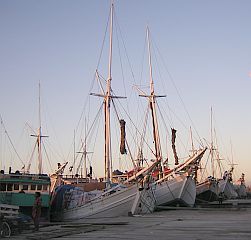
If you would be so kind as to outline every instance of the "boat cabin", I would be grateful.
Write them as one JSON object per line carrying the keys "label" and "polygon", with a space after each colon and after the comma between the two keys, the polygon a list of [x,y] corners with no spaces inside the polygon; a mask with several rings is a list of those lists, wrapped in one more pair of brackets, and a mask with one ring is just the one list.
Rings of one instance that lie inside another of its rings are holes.
{"label": "boat cabin", "polygon": [[6,174],[1,171],[0,174],[0,204],[6,204],[18,206],[21,211],[24,210],[30,212],[34,203],[35,196],[35,192],[40,192],[42,200],[42,208],[49,208],[50,198],[50,177],[44,174],[40,175],[36,174],[24,174],[19,172]]}

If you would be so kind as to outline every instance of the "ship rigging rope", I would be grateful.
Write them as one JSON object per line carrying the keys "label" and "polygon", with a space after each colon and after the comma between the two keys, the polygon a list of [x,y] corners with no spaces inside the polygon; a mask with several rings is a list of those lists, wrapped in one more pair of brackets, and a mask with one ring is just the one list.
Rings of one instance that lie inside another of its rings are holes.
{"label": "ship rigging rope", "polygon": [[[127,150],[128,148],[130,158],[134,167],[136,167],[134,161],[133,157],[131,153],[131,151],[128,144],[126,137],[125,136],[125,141],[127,146]],[[118,112],[115,105],[114,101],[112,98],[112,102],[116,116],[118,121],[120,120],[119,117]]]}
{"label": "ship rigging rope", "polygon": [[[91,93],[91,91],[93,88],[95,81],[96,77],[97,69],[99,69],[99,67],[103,53],[105,41],[108,29],[109,22],[110,16],[110,14],[109,14],[106,25],[105,32],[102,43],[100,52],[97,65],[95,73],[89,89],[89,93]],[[86,107],[88,101],[87,100],[89,99],[89,95],[88,95],[85,100],[84,102],[85,102],[80,116],[79,120],[77,124],[76,131],[78,131],[79,126],[84,113],[84,111]],[[69,156],[70,152],[68,155]]]}
{"label": "ship rigging rope", "polygon": [[126,48],[124,40],[121,29],[116,16],[115,11],[114,12],[114,16],[116,20],[115,22],[117,27],[116,30],[118,29],[119,30],[119,34],[120,34],[123,45],[125,52],[126,57],[128,62],[128,64],[130,68],[131,74],[135,85],[136,83],[136,82],[134,74],[132,67],[132,65],[129,58],[127,49]]}
{"label": "ship rigging rope", "polygon": [[[89,136],[93,136],[92,135],[94,128],[95,125],[100,117],[99,117],[101,114],[103,108],[104,102],[101,103],[103,104],[101,104],[99,109],[89,129],[86,134],[84,141],[85,143],[86,141],[89,137]],[[82,146],[82,143],[78,143],[80,144],[78,147],[80,150]],[[96,132],[95,143],[97,138],[97,133]],[[74,159],[74,164],[76,163],[76,159]]]}
{"label": "ship rigging rope", "polygon": [[145,35],[145,39],[144,44],[142,58],[141,62],[141,66],[140,81],[140,86],[142,84],[143,74],[144,68],[143,70],[144,66],[144,62],[146,51],[147,36],[148,35]]}
{"label": "ship rigging rope", "polygon": [[[160,108],[157,102],[156,103],[159,110],[160,115],[163,122],[165,128],[168,133],[169,133],[168,130],[167,126],[164,120],[164,115],[163,117],[161,110],[160,112]],[[186,149],[185,145],[179,136],[178,137],[185,150],[187,150],[187,147]],[[175,127],[172,127],[170,124],[170,128],[173,128]]]}
{"label": "ship rigging rope", "polygon": [[42,141],[42,144],[45,154],[47,160],[51,171],[52,173],[53,169],[49,158],[49,156],[45,147],[45,145]]}
{"label": "ship rigging rope", "polygon": [[[207,145],[210,150],[209,156],[211,156],[215,151],[216,157],[215,159],[213,155],[214,161],[216,160],[218,164],[218,166],[216,165],[215,171],[215,175],[219,174],[221,177],[223,173],[223,167],[224,167],[221,161],[219,161],[224,159],[220,159],[219,150],[218,150],[219,148],[216,135],[216,131],[214,128],[214,131],[213,142],[209,143],[206,139],[204,139]],[[207,166],[207,162],[205,166]],[[213,143],[216,142],[216,144]],[[229,159],[228,162],[230,162]]]}
{"label": "ship rigging rope", "polygon": [[[93,127],[95,123],[99,120],[100,121],[96,124],[99,126],[101,125],[99,124],[101,119],[102,118],[97,116],[101,116],[102,109],[104,104],[104,101],[101,105],[97,114],[94,121],[93,122],[90,129],[89,130],[86,135],[84,141],[86,141],[88,136],[93,134],[94,135],[93,131],[94,129]],[[100,132],[99,133],[99,128],[97,128],[96,133],[94,139],[94,144],[93,149],[95,149],[96,144],[98,136]],[[92,163],[94,154],[93,153],[91,158],[90,160],[88,156],[87,155],[87,160],[89,164],[89,166],[93,165],[90,163]],[[93,168],[92,173],[93,177],[97,176],[95,175],[95,171]],[[82,160],[80,157],[79,165],[80,165]],[[83,144],[82,147],[83,149]],[[77,161],[77,156],[76,159]]]}
{"label": "ship rigging rope", "polygon": [[[126,90],[125,83],[125,79],[124,74],[122,61],[121,54],[120,46],[118,37],[117,28],[114,29],[116,29],[116,33],[117,43],[119,56],[120,64],[122,79],[125,96],[127,95]],[[127,104],[127,108],[129,109],[128,102]]]}
{"label": "ship rigging rope", "polygon": [[[90,105],[90,95],[88,94],[85,99],[83,108],[82,109],[80,116],[75,129],[77,133],[78,130],[82,119],[86,108],[87,108],[87,104],[89,103]],[[89,93],[91,93],[91,91],[93,88],[96,77],[96,72],[93,78],[92,83],[89,89]],[[69,157],[70,152],[68,155]],[[89,108],[90,110],[90,107]]]}
{"label": "ship rigging rope", "polygon": [[30,170],[31,161],[32,161],[34,154],[37,144],[37,140],[36,143],[34,146],[30,159],[28,163],[27,171],[29,172]]}
{"label": "ship rigging rope", "polygon": [[[143,148],[143,144],[145,140],[145,133],[143,130],[143,134],[140,134],[141,138],[141,142],[139,146],[140,150],[141,149]],[[136,133],[140,133],[138,129],[136,127],[131,119],[129,114],[126,112],[122,105],[121,106],[125,112],[127,116],[128,116],[130,121],[134,126],[136,130]],[[135,135],[136,134],[131,134],[133,133],[129,130],[131,129],[127,129],[127,130],[131,135],[136,145],[138,145],[138,144],[135,138],[137,137],[133,135]],[[130,152],[131,158],[133,160],[132,154],[129,147],[128,141],[126,141],[126,143],[127,147]],[[145,115],[147,120],[148,115],[147,113]],[[148,148],[151,150],[152,154],[153,152],[150,147]],[[147,108],[147,112],[149,110],[149,108]],[[146,121],[148,120],[144,121],[146,125]],[[115,106],[114,104],[114,107],[116,110]],[[119,103],[120,105],[120,102]],[[148,163],[147,164],[148,166]]]}
{"label": "ship rigging rope", "polygon": [[[214,128],[215,143],[216,148],[215,152],[216,150],[216,156],[217,156],[216,160],[217,162],[220,176],[222,176],[223,172],[222,169],[222,165],[220,161],[220,155],[218,149],[219,149],[217,137],[216,133],[216,129]],[[217,172],[217,168],[216,166],[216,170]]]}
{"label": "ship rigging rope", "polygon": [[[49,107],[49,105],[46,100],[46,98],[42,98],[44,99],[44,104],[46,111],[47,109],[47,114],[45,116],[47,115],[48,117],[47,116],[48,121],[45,121],[46,125],[45,126],[48,133],[48,128],[47,123],[49,120],[51,128],[53,132],[53,135],[58,147],[58,149],[55,148],[55,146],[51,146],[51,145],[50,141],[46,141],[46,145],[47,147],[50,146],[53,154],[57,155],[58,159],[65,159],[65,157],[62,145],[61,146],[60,138],[57,133],[54,122],[51,120],[53,119],[50,112],[48,111]],[[36,135],[35,131],[30,127],[28,123],[27,124],[31,129],[32,130],[34,135]],[[54,170],[53,168],[52,170]]]}
{"label": "ship rigging rope", "polygon": [[193,128],[194,128],[197,135],[200,141],[202,146],[203,146],[203,143],[201,138],[190,115],[183,100],[179,91],[177,87],[171,74],[168,69],[163,57],[159,49],[153,40],[152,40],[156,49],[157,49],[157,51],[163,63],[165,69],[175,89],[181,102],[184,109],[192,124]]}
{"label": "ship rigging rope", "polygon": [[[135,128],[136,132],[139,133],[140,136],[144,136],[143,135],[139,130],[135,124],[132,120],[130,116],[125,110],[123,106],[121,104],[122,109],[124,110],[126,115]],[[154,156],[156,157],[155,153],[154,152],[150,146],[146,141],[144,138],[144,141],[147,146]]]}
{"label": "ship rigging rope", "polygon": [[[200,179],[201,177],[200,183],[202,181],[204,177],[207,170],[206,167],[208,163],[210,158],[210,154],[208,154],[208,155],[205,166],[204,165],[204,169],[202,173]],[[210,149],[210,151],[211,151],[211,150]]]}
{"label": "ship rigging rope", "polygon": [[[116,13],[114,13],[115,20],[116,26],[116,33],[117,39],[119,34],[124,50],[124,51],[130,71],[133,80],[133,84],[135,87],[136,83],[135,76],[130,59],[129,58],[128,52],[125,43],[124,38],[122,34],[121,28],[117,19]],[[126,101],[127,111],[128,113],[130,112],[129,103],[131,100],[132,99],[131,96],[133,93],[133,91],[130,92],[129,101]],[[125,94],[126,94],[125,86],[124,73],[122,68],[123,80],[123,82]],[[122,63],[121,59],[120,48],[119,48],[120,59],[121,65],[121,69],[122,67]],[[135,142],[136,142],[135,139],[138,131],[136,127],[136,132],[135,137],[133,137]],[[139,107],[139,103],[137,106],[138,111],[144,107],[140,108]],[[142,77],[142,72],[141,74],[141,79]],[[131,116],[132,114],[127,114]],[[137,119],[138,117],[140,115],[137,115]],[[131,122],[133,121],[130,118]],[[118,39],[117,42],[119,43]],[[138,145],[137,142],[136,145]],[[151,151],[153,152],[152,149]],[[119,45],[117,46],[119,47]],[[145,48],[144,49],[145,51]],[[138,120],[137,121],[138,123]]]}
{"label": "ship rigging rope", "polygon": [[18,158],[21,162],[24,166],[25,165],[18,153],[9,135],[6,128],[1,115],[0,113],[0,119],[2,127],[3,125],[4,131],[12,147]]}
{"label": "ship rigging rope", "polygon": [[[82,151],[82,153],[79,161],[79,165],[78,163],[77,168],[75,174],[79,174],[79,170],[82,170],[80,169],[82,164],[83,164],[83,159],[84,155]],[[82,175],[82,172],[80,172],[80,175]],[[84,145],[84,143],[81,144]],[[83,170],[86,171],[86,169]]]}
{"label": "ship rigging rope", "polygon": [[[98,115],[99,117],[101,110],[102,112],[103,103],[103,101],[92,123],[91,126],[88,131],[85,138],[87,139],[88,136],[89,138],[89,133],[90,135],[92,130],[93,128],[93,127],[95,124],[98,118]],[[69,152],[66,159],[69,159],[70,157],[71,151],[69,151]],[[72,147],[74,144],[74,138],[71,145]],[[74,165],[76,160],[77,159],[74,159]],[[80,148],[80,146],[77,146],[77,148]],[[80,122],[80,120],[78,124],[79,126]],[[82,114],[80,115],[83,115],[83,111]]]}
{"label": "ship rigging rope", "polygon": [[143,147],[144,141],[146,134],[146,130],[148,119],[149,112],[149,108],[147,107],[145,115],[144,125],[143,128],[143,132],[140,139],[140,150],[144,151],[143,150]]}
{"label": "ship rigging rope", "polygon": [[[137,85],[136,84],[135,76],[133,71],[131,62],[129,58],[127,49],[125,44],[124,37],[123,37],[121,29],[115,13],[114,14],[115,20],[115,24],[116,34],[118,46],[118,50],[120,62],[122,77],[123,81],[123,85],[125,94],[126,97],[127,95],[125,83],[125,79],[122,62],[121,54],[121,50],[119,42],[119,35],[123,46],[124,51],[130,71],[133,81],[133,85]],[[130,102],[131,96],[133,93],[131,90],[129,98],[129,101],[127,101],[126,102],[127,111],[129,114],[127,115],[133,115],[131,114],[130,113],[129,102]],[[128,146],[128,143],[127,144]]]}
{"label": "ship rigging rope", "polygon": [[[214,137],[216,144],[215,143],[216,147],[215,148],[217,149],[218,159],[215,160],[225,160],[225,164],[226,163],[231,166],[235,165],[237,165],[233,163],[233,155],[232,148],[231,146],[231,159],[228,155],[226,145],[225,145],[223,140],[222,135],[217,128],[217,131],[220,133],[216,134],[216,129],[214,127]],[[220,159],[219,156],[219,147],[217,139],[217,136],[220,136],[219,140],[220,140],[221,145],[224,152],[224,154],[226,157],[226,159]],[[221,177],[222,175],[224,170],[223,169],[225,166],[225,169],[229,167],[228,166],[226,167],[222,162],[218,161],[219,169]],[[212,125],[216,125],[215,123],[216,121],[214,116],[213,114],[213,118],[214,124]],[[232,144],[230,139],[230,145],[232,146]]]}
{"label": "ship rigging rope", "polygon": [[[103,53],[105,41],[108,30],[110,15],[111,14],[109,14],[106,25],[105,32],[102,43],[100,52],[96,69],[91,85],[89,89],[89,93],[91,93],[92,90],[95,82],[95,78],[96,80],[97,76],[99,81],[99,77],[98,70],[101,60]],[[90,101],[87,100],[90,99],[90,96],[88,95],[85,100],[84,102],[85,102],[80,116],[79,120],[75,129],[78,131],[80,124],[84,114],[86,108],[88,103],[88,101],[90,105]],[[67,158],[68,160],[71,151],[70,149]],[[93,125],[97,117],[96,115],[94,122],[93,121]],[[75,167],[75,163],[76,159],[74,159],[74,165]],[[101,109],[100,107],[100,110],[97,112],[99,113]],[[101,104],[101,108],[102,106],[104,104]],[[90,111],[90,106],[89,109]],[[73,142],[72,145],[74,144]],[[85,137],[87,138],[87,136]],[[78,147],[80,147],[79,145]],[[74,140],[73,141],[74,143]]]}
{"label": "ship rigging rope", "polygon": [[105,32],[103,39],[100,53],[96,69],[98,69],[100,64],[103,53],[105,41],[108,30],[109,23],[110,19],[110,12],[109,14],[106,25]]}
{"label": "ship rigging rope", "polygon": [[[122,33],[119,23],[119,22],[120,21],[115,21],[116,25],[116,30],[117,36],[118,34],[117,32],[119,32],[124,49],[127,61],[129,66],[133,81],[134,84],[136,84],[136,82],[134,74],[132,67],[132,65],[128,55],[128,53],[125,43]],[[114,10],[114,14],[115,20],[117,19],[117,17]],[[124,82],[124,77],[123,79],[123,84]],[[120,55],[120,50],[119,53]],[[125,87],[125,84],[124,85]]]}

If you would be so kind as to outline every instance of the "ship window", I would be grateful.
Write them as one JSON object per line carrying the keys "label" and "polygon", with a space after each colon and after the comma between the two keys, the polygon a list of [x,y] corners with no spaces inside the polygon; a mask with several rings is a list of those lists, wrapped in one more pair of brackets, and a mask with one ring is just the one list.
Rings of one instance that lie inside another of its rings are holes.
{"label": "ship window", "polygon": [[12,191],[13,189],[13,184],[7,184],[7,191]]}
{"label": "ship window", "polygon": [[47,191],[48,187],[47,185],[43,185],[43,190],[46,191]]}
{"label": "ship window", "polygon": [[28,190],[28,185],[23,185],[23,190]]}
{"label": "ship window", "polygon": [[37,190],[42,190],[42,185],[37,185]]}
{"label": "ship window", "polygon": [[31,185],[31,190],[36,190],[36,185]]}
{"label": "ship window", "polygon": [[19,190],[19,184],[14,184],[14,190]]}
{"label": "ship window", "polygon": [[0,191],[6,191],[6,183],[1,183],[0,186]]}

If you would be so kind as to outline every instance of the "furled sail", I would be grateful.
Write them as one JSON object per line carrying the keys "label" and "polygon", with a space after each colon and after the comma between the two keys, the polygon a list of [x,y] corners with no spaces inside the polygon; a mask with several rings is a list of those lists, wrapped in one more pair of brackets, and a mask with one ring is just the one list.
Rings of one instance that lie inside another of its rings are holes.
{"label": "furled sail", "polygon": [[125,134],[126,136],[125,130],[125,126],[126,122],[122,119],[121,118],[120,123],[121,135],[120,148],[120,152],[121,154],[125,154],[127,153],[125,145]]}
{"label": "furled sail", "polygon": [[175,165],[178,165],[179,163],[177,154],[176,149],[175,143],[176,135],[176,131],[178,131],[173,128],[171,128],[172,132],[172,147],[175,160]]}

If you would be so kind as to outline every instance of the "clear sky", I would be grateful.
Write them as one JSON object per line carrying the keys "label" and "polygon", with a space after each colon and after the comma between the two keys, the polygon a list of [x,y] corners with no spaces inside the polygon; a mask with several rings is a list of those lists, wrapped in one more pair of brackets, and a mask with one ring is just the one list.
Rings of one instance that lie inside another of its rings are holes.
{"label": "clear sky", "polygon": [[[144,47],[146,25],[149,25],[154,42],[158,47],[193,122],[201,138],[210,139],[210,108],[213,107],[215,123],[221,144],[222,154],[231,158],[230,139],[233,147],[233,157],[239,173],[246,172],[247,181],[251,182],[251,126],[251,114],[250,110],[251,98],[251,34],[250,30],[251,16],[251,0],[212,0],[208,1],[194,0],[159,0],[155,1],[145,0],[117,0],[115,4],[115,12],[134,74],[135,79],[129,78],[131,71],[127,67],[124,73],[128,90],[118,90],[122,84],[113,80],[113,87],[120,93],[130,95],[134,81],[141,82],[142,58]],[[108,18],[110,1],[102,0],[71,0],[38,1],[0,0],[0,111],[9,134],[22,158],[29,158],[34,139],[22,140],[29,131],[26,122],[36,130],[38,123],[37,110],[38,84],[40,80],[42,88],[43,133],[50,135],[51,149],[57,149],[58,154],[51,160],[51,168],[55,170],[57,162],[68,159],[72,144],[73,134],[84,106],[97,64]],[[6,137],[1,127],[0,149],[1,166],[7,168],[9,159],[11,165],[18,167],[17,160],[11,150],[6,150]],[[166,89],[156,84],[156,91],[167,95],[171,106],[176,104],[174,87],[166,81]],[[107,62],[103,61],[103,76],[107,76]],[[113,70],[116,74],[119,65],[114,63]],[[165,73],[163,80],[171,77]]]}

